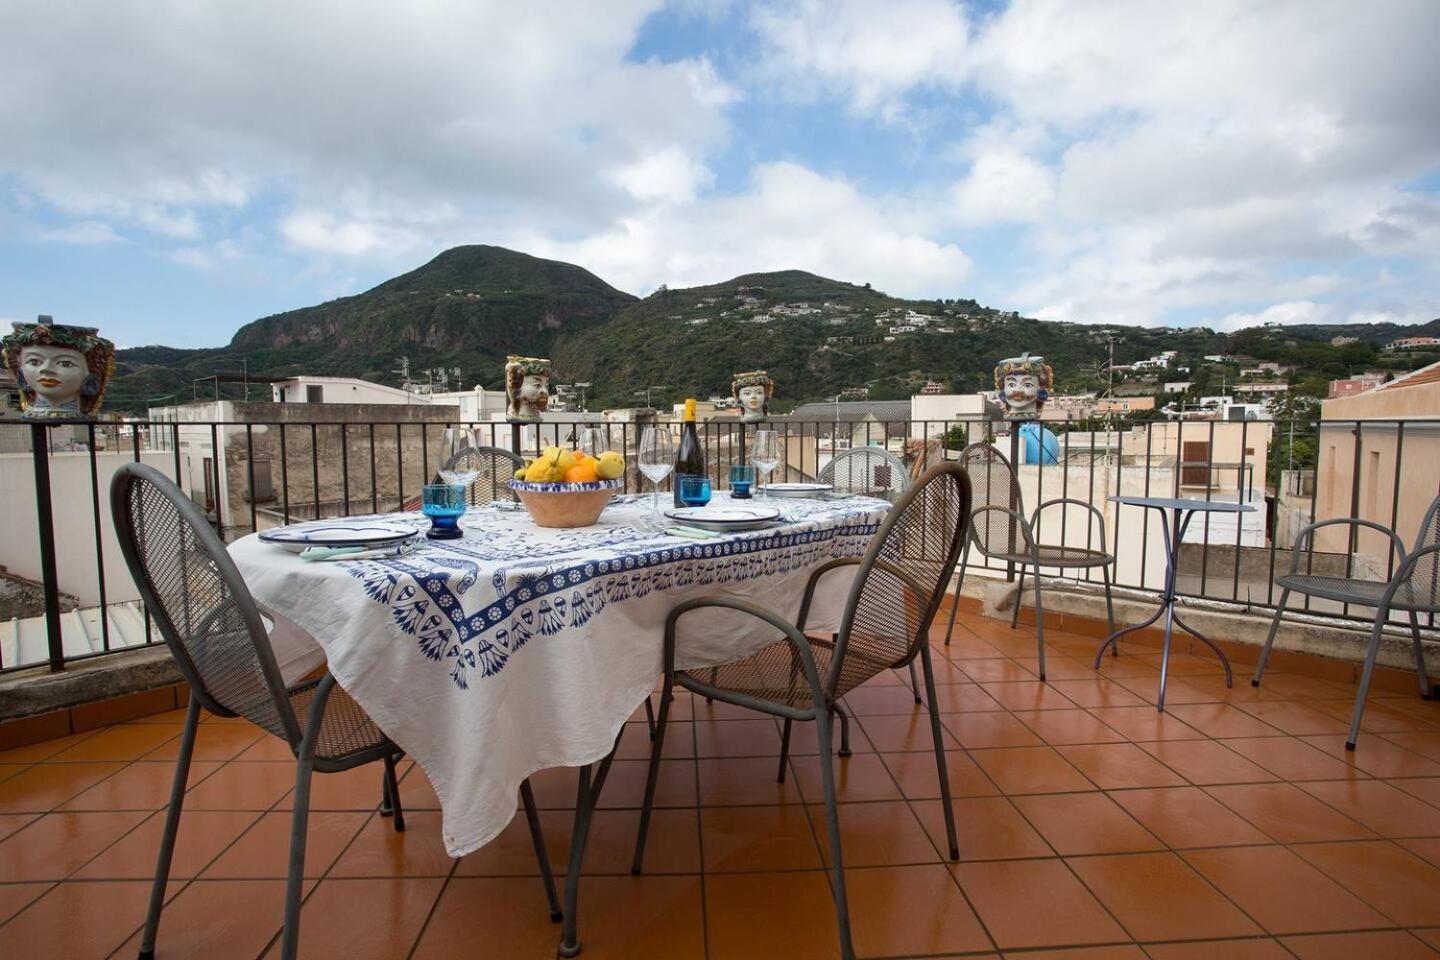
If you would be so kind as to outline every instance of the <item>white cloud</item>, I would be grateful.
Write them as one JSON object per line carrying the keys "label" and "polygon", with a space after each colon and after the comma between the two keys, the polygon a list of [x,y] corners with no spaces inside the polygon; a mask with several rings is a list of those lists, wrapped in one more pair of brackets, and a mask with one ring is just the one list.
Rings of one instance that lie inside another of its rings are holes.
{"label": "white cloud", "polygon": [[772,84],[796,96],[809,97],[825,91],[840,95],[857,114],[878,114],[893,118],[905,113],[907,95],[918,88],[956,90],[968,76],[970,21],[964,7],[948,0],[886,0],[882,4],[860,0],[787,0],[759,7],[752,13],[751,24],[762,42],[761,73]]}
{"label": "white cloud", "polygon": [[1334,310],[1328,306],[1307,300],[1276,303],[1256,313],[1230,313],[1213,325],[1213,329],[1231,331],[1243,328],[1270,324],[1289,325],[1334,322]]}
{"label": "white cloud", "polygon": [[175,263],[197,270],[207,272],[215,271],[227,263],[239,260],[245,255],[237,243],[229,239],[224,239],[208,247],[196,246],[180,248],[167,253],[166,258]]}
{"label": "white cloud", "polygon": [[[208,217],[276,196],[292,211],[283,229],[289,240],[304,247],[369,255],[433,220],[428,212],[448,204],[457,229],[519,220],[561,233],[600,228],[634,205],[636,197],[609,173],[682,151],[696,163],[689,190],[706,186],[701,153],[726,137],[725,107],[738,95],[703,57],[636,63],[627,58],[640,26],[662,0],[566,0],[534,5],[499,2],[403,4],[362,0],[339,7],[319,2],[183,5],[118,0],[88,6],[84,15],[60,16],[41,4],[7,4],[0,8],[0,54],[8,79],[0,94],[0,169],[25,191],[74,216],[131,223],[163,237],[197,240]],[[358,216],[349,204],[357,194],[371,210]],[[318,210],[331,222],[305,218]]]}
{"label": "white cloud", "polygon": [[986,223],[1034,221],[1046,216],[1054,201],[1054,176],[1049,168],[1012,148],[1003,147],[983,152],[975,157],[968,175],[953,186],[952,193],[957,217],[965,223]]}
{"label": "white cloud", "polygon": [[281,234],[292,247],[305,251],[354,257],[362,256],[383,250],[388,253],[398,253],[418,246],[420,239],[414,232],[371,221],[338,218],[324,211],[305,210],[292,213],[284,217],[279,224]]}
{"label": "white cloud", "polygon": [[714,179],[713,173],[702,163],[677,146],[673,145],[659,149],[613,171],[611,177],[638,200],[665,203],[680,203],[692,200],[701,188],[709,187]]}
{"label": "white cloud", "polygon": [[88,220],[60,227],[43,228],[36,232],[36,238],[43,242],[73,245],[98,245],[119,242],[123,239],[108,222]]}
{"label": "white cloud", "polygon": [[743,273],[798,268],[875,287],[897,295],[932,296],[958,289],[972,269],[969,257],[956,245],[937,242],[925,237],[926,216],[905,200],[868,197],[846,180],[824,176],[801,165],[781,162],[758,166],[745,190],[734,195],[707,197],[685,206],[660,208],[621,220],[612,228],[574,242],[557,242],[532,233],[518,233],[512,242],[523,249],[580,263],[624,289],[644,293],[663,283],[678,287],[715,283]]}

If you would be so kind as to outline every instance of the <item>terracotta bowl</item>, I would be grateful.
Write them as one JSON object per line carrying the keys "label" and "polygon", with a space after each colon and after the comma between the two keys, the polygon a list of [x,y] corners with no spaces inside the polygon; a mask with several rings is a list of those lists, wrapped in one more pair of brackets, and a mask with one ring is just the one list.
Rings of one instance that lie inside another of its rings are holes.
{"label": "terracotta bowl", "polygon": [[623,481],[618,479],[583,483],[544,483],[513,480],[509,484],[538,526],[554,528],[573,528],[593,525],[598,519],[605,506],[623,485]]}

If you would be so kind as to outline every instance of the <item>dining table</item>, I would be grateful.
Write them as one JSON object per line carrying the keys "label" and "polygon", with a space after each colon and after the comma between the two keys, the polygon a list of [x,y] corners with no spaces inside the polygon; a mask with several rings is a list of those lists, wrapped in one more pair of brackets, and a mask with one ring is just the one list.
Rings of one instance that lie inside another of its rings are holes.
{"label": "dining table", "polygon": [[[746,501],[777,507],[781,516],[768,528],[703,534],[658,519],[647,496],[616,495],[591,527],[543,528],[510,501],[469,509],[460,521],[464,536],[448,541],[417,538],[410,552],[360,559],[308,559],[250,534],[228,548],[259,605],[299,628],[275,632],[271,639],[288,682],[322,663],[381,729],[421,767],[441,804],[443,841],[450,856],[461,857],[493,840],[515,816],[519,784],[537,771],[560,767],[578,767],[579,785],[566,883],[562,956],[578,954],[578,887],[589,822],[624,725],[648,700],[662,672],[663,627],[668,612],[689,598],[727,596],[764,606],[793,622],[811,571],[832,560],[863,555],[889,508],[888,501],[860,496]],[[771,627],[732,611],[706,610],[693,613],[676,647],[681,670],[717,665],[746,657],[778,638]],[[853,574],[839,572],[821,580],[809,628],[836,630]],[[416,512],[355,518],[426,527],[429,520]]]}
{"label": "dining table", "polygon": [[1215,653],[1223,667],[1226,687],[1233,686],[1232,668],[1223,650],[1207,636],[1183,620],[1178,609],[1179,595],[1176,586],[1179,567],[1179,555],[1185,532],[1196,514],[1240,514],[1253,512],[1255,508],[1245,503],[1208,499],[1115,495],[1107,498],[1115,504],[1154,510],[1160,514],[1166,566],[1163,585],[1155,612],[1144,621],[1115,630],[1101,644],[1096,654],[1094,667],[1098,670],[1107,647],[1117,650],[1120,636],[1147,628],[1164,616],[1163,638],[1156,708],[1159,713],[1164,711],[1173,629],[1177,626],[1201,641]]}

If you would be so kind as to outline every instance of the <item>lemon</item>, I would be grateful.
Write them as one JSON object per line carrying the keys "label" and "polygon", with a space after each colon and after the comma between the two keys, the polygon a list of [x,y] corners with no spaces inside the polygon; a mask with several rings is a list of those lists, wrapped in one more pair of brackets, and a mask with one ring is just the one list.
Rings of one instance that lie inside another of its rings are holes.
{"label": "lemon", "polygon": [[595,465],[595,472],[602,479],[616,479],[622,476],[625,470],[625,460],[617,451],[606,451],[596,458]]}
{"label": "lemon", "polygon": [[564,450],[558,453],[554,460],[555,465],[559,467],[562,474],[576,465],[577,461],[575,454],[572,451]]}

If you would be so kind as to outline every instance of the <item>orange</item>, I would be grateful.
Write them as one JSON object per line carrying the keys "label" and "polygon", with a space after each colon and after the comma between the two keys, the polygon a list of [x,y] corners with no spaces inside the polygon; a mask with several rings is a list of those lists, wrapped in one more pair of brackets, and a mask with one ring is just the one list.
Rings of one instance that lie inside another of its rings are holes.
{"label": "orange", "polygon": [[599,479],[595,468],[594,459],[588,459],[570,468],[565,474],[565,481],[571,483],[594,482]]}

